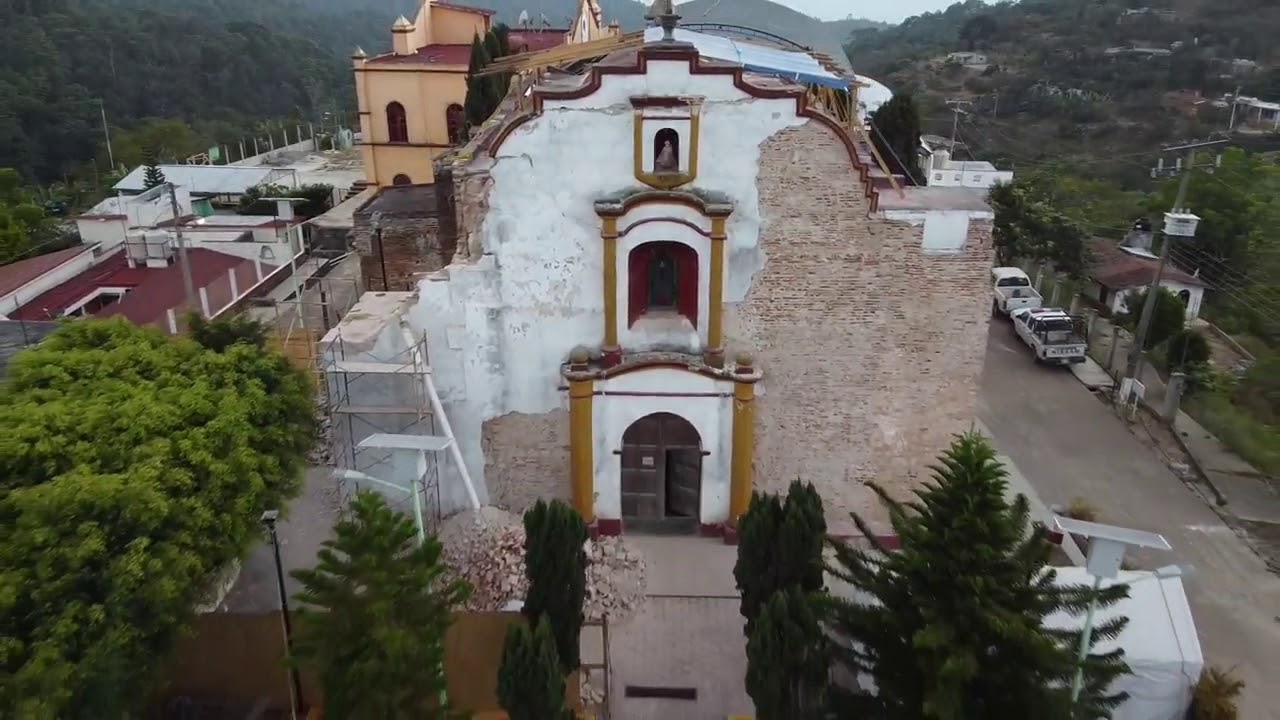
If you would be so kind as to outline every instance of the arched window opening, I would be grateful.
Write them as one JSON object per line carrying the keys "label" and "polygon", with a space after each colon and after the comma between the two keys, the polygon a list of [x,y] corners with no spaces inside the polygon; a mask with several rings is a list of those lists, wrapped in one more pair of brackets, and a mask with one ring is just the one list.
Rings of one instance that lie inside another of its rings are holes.
{"label": "arched window opening", "polygon": [[466,127],[465,126],[465,115],[464,108],[460,105],[455,103],[449,105],[446,110],[446,124],[450,145],[461,145],[465,140]]}
{"label": "arched window opening", "polygon": [[394,101],[386,105],[386,113],[388,137],[388,142],[397,143],[408,143],[407,117],[403,105]]}
{"label": "arched window opening", "polygon": [[653,146],[654,160],[654,173],[675,173],[680,171],[680,137],[676,130],[669,128],[662,128],[655,133]]}
{"label": "arched window opening", "polygon": [[629,327],[646,314],[655,315],[674,314],[682,316],[696,327],[698,314],[698,256],[690,246],[674,242],[655,242],[641,245],[632,250],[629,256]]}
{"label": "arched window opening", "polygon": [[408,185],[412,184],[412,180],[408,175],[404,174],[396,174],[393,179],[393,185],[398,186]]}
{"label": "arched window opening", "polygon": [[1178,298],[1181,300],[1184,307],[1188,307],[1190,303],[1190,299],[1191,295],[1189,290],[1183,289],[1177,293]]}

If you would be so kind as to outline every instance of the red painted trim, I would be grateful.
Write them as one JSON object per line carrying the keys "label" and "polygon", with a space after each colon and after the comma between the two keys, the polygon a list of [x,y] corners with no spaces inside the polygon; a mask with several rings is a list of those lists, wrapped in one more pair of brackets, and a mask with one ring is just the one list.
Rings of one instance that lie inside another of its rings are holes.
{"label": "red painted trim", "polygon": [[599,536],[618,536],[623,534],[623,521],[620,519],[615,519],[597,518],[596,523],[596,530]]}
{"label": "red painted trim", "polygon": [[807,91],[804,87],[764,88],[750,84],[744,78],[744,69],[738,66],[706,65],[695,49],[644,47],[635,54],[635,65],[592,65],[586,82],[577,88],[554,90],[533,88],[533,110],[514,118],[499,129],[487,144],[482,142],[482,147],[495,155],[507,137],[517,128],[541,114],[544,99],[561,100],[580,99],[591,95],[599,89],[604,75],[634,75],[647,73],[647,63],[651,60],[683,60],[689,63],[690,73],[696,75],[727,75],[732,77],[735,87],[751,96],[762,99],[793,99],[796,103],[796,115],[822,123],[843,143],[864,188],[864,193],[869,202],[869,212],[878,210],[879,192],[870,181],[868,167],[862,163],[853,140],[838,121],[822,112],[808,107]]}
{"label": "red painted trim", "polygon": [[724,524],[718,523],[714,523],[708,524],[704,523],[700,523],[699,528],[699,536],[709,538],[719,538],[724,536]]}
{"label": "red painted trim", "polygon": [[659,217],[657,218],[646,218],[638,221],[628,226],[623,230],[619,232],[618,238],[624,237],[630,232],[636,228],[646,224],[660,222],[667,222],[682,225],[705,237],[710,237],[710,232],[703,230],[694,223],[684,219],[671,217]]}
{"label": "red painted trim", "polygon": [[731,397],[732,393],[697,392],[691,393],[663,392],[623,391],[595,391],[594,395],[605,396],[636,397],[665,397],[710,398]]}
{"label": "red painted trim", "polygon": [[488,16],[496,15],[496,11],[490,9],[465,6],[439,2],[432,2],[433,7],[442,9],[451,10]]}
{"label": "red painted trim", "polygon": [[676,311],[696,327],[698,319],[698,253],[687,244],[670,241],[656,241],[642,244],[631,250],[628,259],[628,327],[632,326],[649,309],[648,284],[650,263],[657,252],[665,252],[675,265],[677,295],[675,299]]}
{"label": "red painted trim", "polygon": [[410,71],[449,74],[456,74],[469,75],[469,69],[462,65],[452,66],[445,66],[424,62],[407,62],[405,63],[390,63],[353,69],[356,73],[367,72],[406,72]]}
{"label": "red painted trim", "polygon": [[684,107],[689,107],[692,103],[686,98],[672,96],[668,97],[658,96],[634,96],[630,98],[632,106],[638,108],[646,108],[657,107],[661,108]]}

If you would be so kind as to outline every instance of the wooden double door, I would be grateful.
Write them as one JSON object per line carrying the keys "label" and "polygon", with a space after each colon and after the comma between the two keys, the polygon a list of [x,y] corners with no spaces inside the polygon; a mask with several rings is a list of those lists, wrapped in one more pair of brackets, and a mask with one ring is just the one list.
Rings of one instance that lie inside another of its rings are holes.
{"label": "wooden double door", "polygon": [[687,420],[670,413],[655,413],[637,420],[624,432],[621,453],[621,509],[628,528],[645,532],[695,532],[698,528],[702,479],[702,450],[699,433]]}

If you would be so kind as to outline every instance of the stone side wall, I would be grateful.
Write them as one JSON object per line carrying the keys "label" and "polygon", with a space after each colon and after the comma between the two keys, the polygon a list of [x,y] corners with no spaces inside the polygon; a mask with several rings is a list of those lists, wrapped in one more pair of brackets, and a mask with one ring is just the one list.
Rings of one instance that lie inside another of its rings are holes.
{"label": "stone side wall", "polygon": [[485,478],[492,504],[512,512],[520,513],[532,506],[538,499],[571,501],[571,490],[569,472],[569,419],[567,410],[557,410],[546,414],[534,415],[513,413],[483,422],[482,443],[485,466]]}
{"label": "stone side wall", "polygon": [[[416,281],[422,274],[441,269],[452,259],[452,251],[446,252],[439,230],[439,222],[437,217],[389,217],[384,215],[379,219],[382,232],[382,256],[380,254],[372,219],[367,216],[357,216],[356,225],[351,234],[361,261],[361,274],[364,286],[371,291],[404,291],[413,289]],[[386,266],[386,283],[383,282],[383,262]]]}
{"label": "stone side wall", "polygon": [[971,221],[969,241],[962,255],[924,255],[921,228],[867,216],[868,201],[841,141],[827,129],[812,122],[780,132],[762,146],[758,187],[763,228],[760,241],[766,260],[743,303],[726,308],[726,333],[731,359],[735,350],[750,350],[764,373],[758,404],[754,483],[758,489],[780,490],[797,477],[814,482],[823,494],[833,532],[854,532],[847,513],[855,511],[877,526],[887,518],[865,483],[874,480],[899,497],[928,478],[928,466],[955,433],[967,430],[972,423],[985,350],[989,303],[986,276],[992,260],[988,224]]}

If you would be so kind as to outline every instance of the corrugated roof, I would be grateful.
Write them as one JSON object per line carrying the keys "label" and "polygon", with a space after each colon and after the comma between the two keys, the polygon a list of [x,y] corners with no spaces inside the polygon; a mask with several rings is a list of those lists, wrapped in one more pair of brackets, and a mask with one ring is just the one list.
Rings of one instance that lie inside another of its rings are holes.
{"label": "corrugated roof", "polygon": [[0,266],[0,296],[5,296],[59,266],[91,250],[92,246],[80,245],[74,247]]}
{"label": "corrugated roof", "polygon": [[[1095,237],[1088,241],[1093,260],[1090,273],[1093,279],[1101,285],[1114,289],[1124,289],[1150,285],[1155,276],[1158,260],[1134,255],[1121,249],[1118,241]],[[1163,279],[1187,285],[1202,287],[1209,286],[1203,280],[1184,271],[1171,264],[1167,264],[1163,275]]]}
{"label": "corrugated roof", "polygon": [[[269,181],[274,177],[282,177],[280,169],[267,166],[252,166],[174,165],[160,165],[160,169],[168,181],[185,188],[192,194],[211,195],[228,195],[241,194],[253,186]],[[115,190],[125,192],[141,192],[145,190],[145,166],[139,166],[114,186]]]}
{"label": "corrugated roof", "polygon": [[[797,82],[848,90],[851,82],[824,68],[820,62],[810,54],[772,48],[713,35],[678,29],[674,33],[676,41],[692,43],[701,55],[708,58],[727,61],[741,66],[750,71],[777,76]],[[652,27],[645,30],[645,42],[655,42],[661,40],[664,32],[662,28]]]}
{"label": "corrugated roof", "polygon": [[377,65],[400,65],[409,64],[463,66],[469,65],[471,48],[471,44],[432,44],[420,48],[410,55],[397,55],[391,52],[369,59],[368,64]]}

